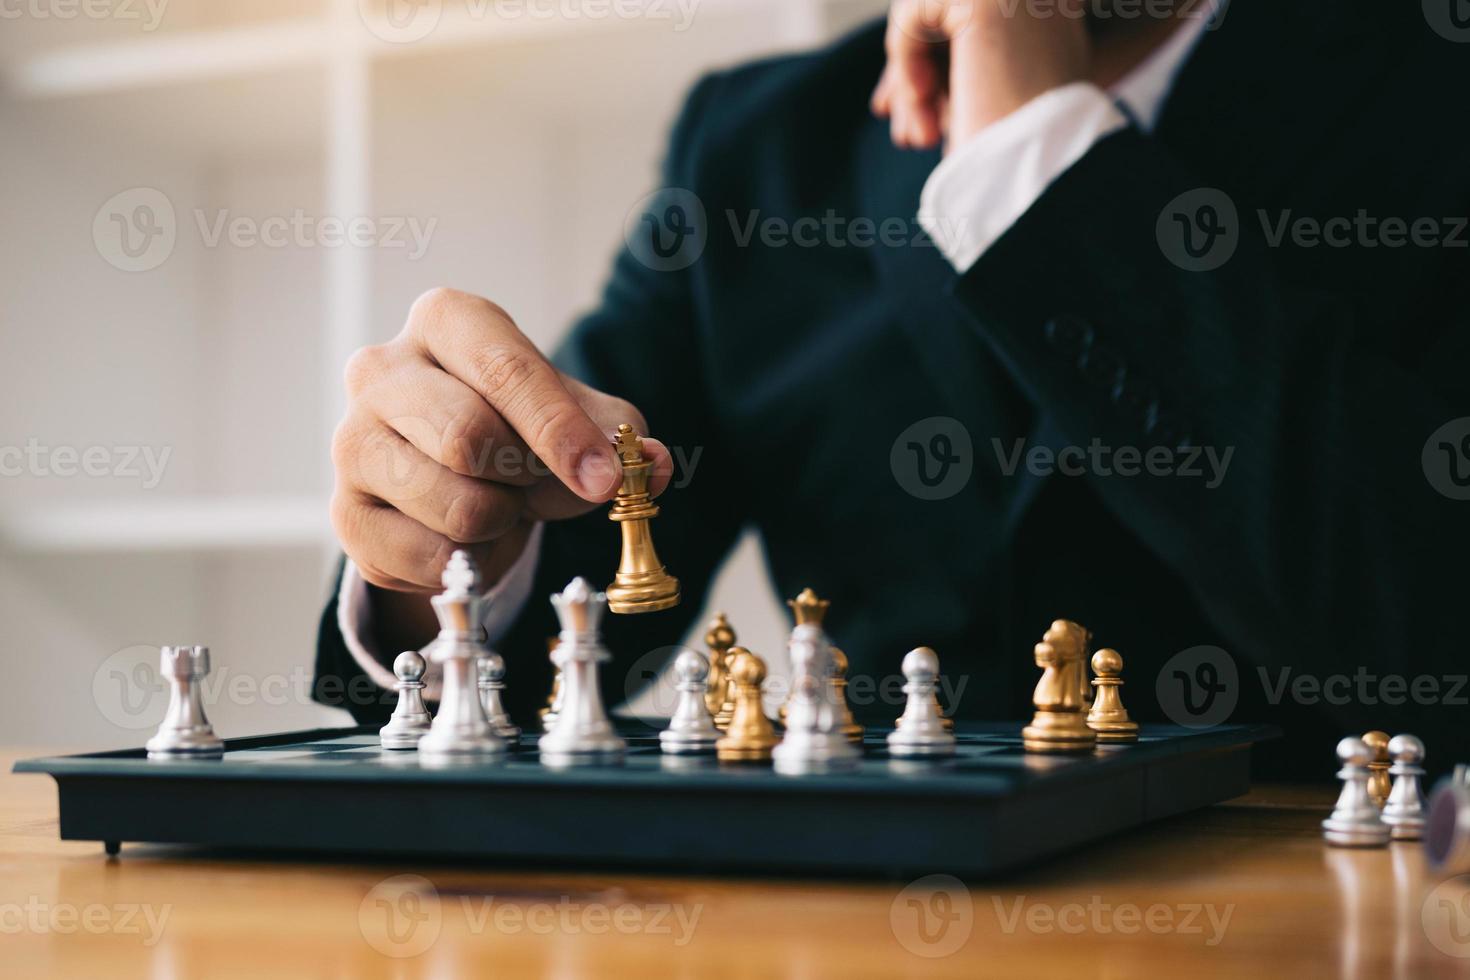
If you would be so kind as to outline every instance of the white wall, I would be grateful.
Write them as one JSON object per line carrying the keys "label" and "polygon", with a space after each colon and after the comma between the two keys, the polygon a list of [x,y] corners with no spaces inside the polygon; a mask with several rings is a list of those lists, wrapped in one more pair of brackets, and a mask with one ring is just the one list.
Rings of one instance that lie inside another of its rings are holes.
{"label": "white wall", "polygon": [[[108,747],[139,744],[163,699],[135,686],[159,643],[210,644],[220,684],[211,697],[212,718],[225,736],[338,723],[344,716],[309,704],[304,693],[332,550],[325,518],[330,399],[342,367],[327,325],[345,323],[363,343],[393,335],[414,295],[441,283],[495,297],[537,341],[550,347],[599,291],[627,209],[653,185],[667,127],[690,82],[709,67],[816,41],[883,7],[879,0],[704,1],[687,32],[660,23],[556,25],[505,44],[474,23],[459,43],[386,46],[346,35],[363,26],[329,0],[312,3],[171,0],[155,32],[113,22],[6,21],[0,44],[0,360],[0,447],[105,447],[115,465],[129,446],[171,454],[157,487],[125,474],[60,476],[54,454],[0,483],[0,745]],[[324,213],[365,175],[369,214],[437,220],[428,253],[414,261],[400,248],[364,255],[365,296],[346,296],[329,271],[344,256],[318,247],[208,246],[198,226],[225,209],[232,218]],[[126,273],[109,264],[93,235],[93,217],[111,196],[136,186],[159,189],[175,208],[177,244],[158,268]],[[748,646],[776,655],[787,626],[765,583],[758,552],[748,541],[722,577],[714,604],[727,609]],[[367,67],[367,136],[360,158],[328,152],[344,103],[329,98],[329,65],[347,56]]]}

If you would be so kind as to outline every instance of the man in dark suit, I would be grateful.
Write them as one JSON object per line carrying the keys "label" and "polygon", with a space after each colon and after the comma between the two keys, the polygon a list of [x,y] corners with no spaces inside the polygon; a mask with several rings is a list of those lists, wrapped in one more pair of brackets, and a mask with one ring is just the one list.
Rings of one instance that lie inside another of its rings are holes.
{"label": "man in dark suit", "polygon": [[[911,646],[935,646],[949,675],[967,677],[959,716],[1023,721],[1037,674],[1030,648],[1054,618],[1077,619],[1127,658],[1126,704],[1145,721],[1276,720],[1289,738],[1265,757],[1268,773],[1330,774],[1335,739],[1370,727],[1415,732],[1448,750],[1466,715],[1462,562],[1470,542],[1470,335],[1464,301],[1470,133],[1442,109],[1463,87],[1470,29],[1433,5],[1271,0],[1172,4],[902,0],[888,19],[818,54],[777,59],[708,77],[695,89],[673,131],[661,192],[646,208],[647,238],[630,234],[600,306],[577,325],[551,366],[491,301],[440,289],[418,300],[399,339],[359,353],[347,371],[352,407],[335,440],[334,521],[350,561],[321,627],[319,681],[366,675],[385,685],[393,652],[433,638],[427,598],[452,547],[469,546],[499,594],[490,635],[511,666],[510,711],[527,719],[550,686],[544,639],[557,629],[546,596],[576,575],[610,579],[618,545],[604,511],[618,480],[607,434],[624,420],[651,434],[661,498],[654,539],[685,594],[675,611],[607,618],[609,694],[620,697],[630,662],[679,640],[703,605],[713,575],[744,527],[759,531],[776,588],[788,596],[809,585],[834,603],[829,624],[859,677],[888,677]],[[382,718],[391,698],[347,698],[359,718]],[[898,706],[869,701],[858,713],[888,724]]]}

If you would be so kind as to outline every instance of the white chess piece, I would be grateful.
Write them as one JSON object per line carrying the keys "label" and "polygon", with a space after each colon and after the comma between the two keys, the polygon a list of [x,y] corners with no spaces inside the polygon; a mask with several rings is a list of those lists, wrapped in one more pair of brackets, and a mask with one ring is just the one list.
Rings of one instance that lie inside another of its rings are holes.
{"label": "white chess piece", "polygon": [[160,672],[170,685],[170,697],[165,716],[157,732],[146,744],[148,758],[217,757],[223,754],[224,747],[206,717],[202,699],[201,681],[210,671],[209,649],[202,646],[166,646],[160,650]]}
{"label": "white chess piece", "polygon": [[594,591],[585,579],[578,577],[551,599],[561,624],[560,641],[550,656],[562,672],[562,705],[552,729],[539,738],[538,747],[542,762],[552,765],[606,764],[620,762],[627,744],[614,730],[603,703],[598,680],[598,665],[611,657],[602,645],[598,632],[601,617],[607,606],[606,594]]}
{"label": "white chess piece", "polygon": [[1390,829],[1369,796],[1367,786],[1370,773],[1368,766],[1373,757],[1372,751],[1360,737],[1346,737],[1338,743],[1336,751],[1342,766],[1336,775],[1344,784],[1332,814],[1322,822],[1324,837],[1329,844],[1348,847],[1373,847],[1386,845],[1390,839]]}
{"label": "white chess piece", "polygon": [[1426,804],[1422,788],[1424,749],[1422,741],[1413,735],[1399,734],[1390,739],[1388,750],[1393,762],[1388,774],[1394,779],[1390,794],[1382,812],[1382,819],[1391,829],[1391,835],[1394,840],[1420,840],[1424,835]]}
{"label": "white chess piece", "polygon": [[442,667],[440,706],[428,732],[418,743],[419,756],[503,756],[508,745],[491,727],[479,697],[475,662],[487,652],[479,642],[486,604],[481,594],[481,580],[471,557],[464,550],[456,550],[443,573],[444,592],[430,599],[442,628],[430,651],[430,658]]}
{"label": "white chess piece", "polygon": [[498,653],[488,652],[477,661],[479,695],[488,720],[492,728],[501,737],[508,740],[511,748],[515,748],[522,730],[512,720],[503,705],[502,694],[504,688],[505,666],[503,658]]}
{"label": "white chess piece", "polygon": [[956,750],[956,737],[945,729],[936,698],[939,664],[937,654],[926,646],[909,651],[901,664],[906,681],[904,687],[907,697],[904,713],[898,720],[896,728],[886,737],[890,755],[900,758],[952,756]]}
{"label": "white chess piece", "polygon": [[395,658],[393,668],[397,683],[398,699],[389,721],[379,732],[382,748],[392,750],[415,750],[420,740],[430,729],[432,718],[423,700],[425,660],[418,652],[404,651]]}
{"label": "white chess piece", "polygon": [[704,656],[694,650],[683,650],[675,660],[678,700],[668,727],[659,734],[661,750],[670,755],[712,753],[721,734],[710,715],[705,697],[706,682],[710,667]]}
{"label": "white chess piece", "polygon": [[842,713],[833,702],[831,678],[836,668],[830,644],[820,626],[813,623],[800,623],[793,629],[789,644],[793,681],[792,696],[787,706],[786,729],[779,744],[772,749],[773,769],[784,774],[797,774],[854,766],[861,758],[861,749],[850,741],[842,729]]}

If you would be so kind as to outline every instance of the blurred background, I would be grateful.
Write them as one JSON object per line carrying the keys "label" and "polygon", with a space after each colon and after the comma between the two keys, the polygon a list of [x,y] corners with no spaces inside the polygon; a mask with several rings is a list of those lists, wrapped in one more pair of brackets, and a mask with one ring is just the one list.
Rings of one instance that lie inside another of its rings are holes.
{"label": "blurred background", "polygon": [[[597,296],[629,209],[652,188],[667,129],[689,86],[702,72],[762,55],[816,46],[884,10],[884,0],[18,0],[0,9],[0,318],[0,596],[4,681],[0,685],[0,743],[98,748],[141,744],[167,701],[154,669],[160,643],[210,645],[216,670],[206,691],[212,720],[226,737],[346,722],[346,715],[309,703],[315,631],[336,553],[326,512],[331,482],[327,443],[342,407],[341,367],[353,349],[394,336],[413,297],[438,284],[494,297],[546,349]],[[747,539],[724,573],[711,606],[727,610],[745,643],[774,651],[782,644],[787,620],[766,586],[758,549]]]}

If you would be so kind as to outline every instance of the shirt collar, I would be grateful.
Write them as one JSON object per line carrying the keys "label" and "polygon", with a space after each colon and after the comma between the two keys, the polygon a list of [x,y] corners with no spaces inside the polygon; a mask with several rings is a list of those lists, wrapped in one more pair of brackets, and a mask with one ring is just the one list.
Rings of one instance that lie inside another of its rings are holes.
{"label": "shirt collar", "polygon": [[1161,46],[1130,72],[1110,88],[1110,95],[1125,108],[1142,130],[1152,132],[1180,72],[1204,34],[1216,23],[1222,0],[1210,0]]}

